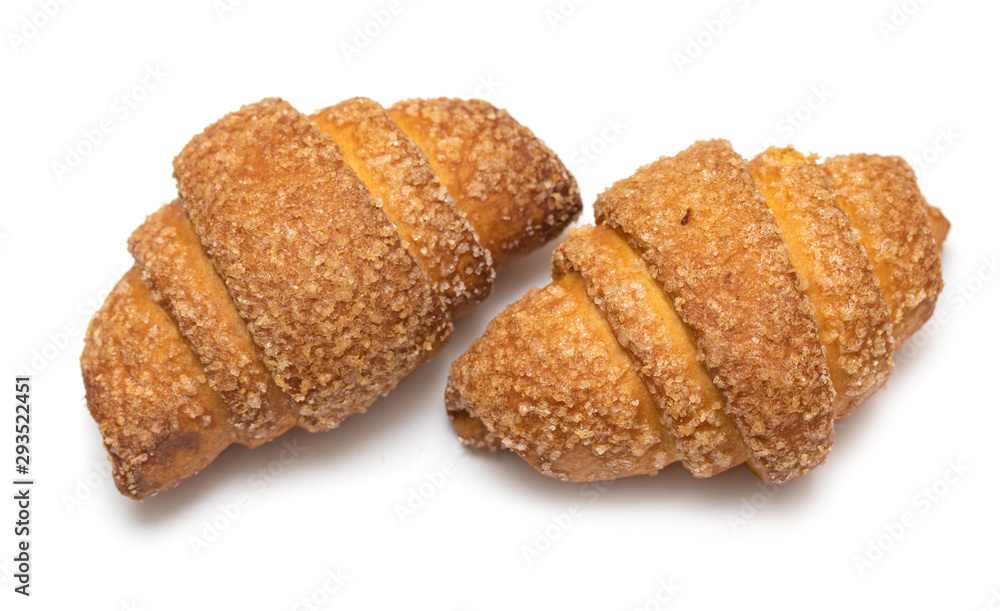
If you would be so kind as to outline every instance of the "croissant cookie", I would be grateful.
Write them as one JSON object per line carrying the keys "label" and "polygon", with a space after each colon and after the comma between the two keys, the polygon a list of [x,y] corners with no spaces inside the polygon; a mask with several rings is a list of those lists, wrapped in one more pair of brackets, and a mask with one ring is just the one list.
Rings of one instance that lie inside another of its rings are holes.
{"label": "croissant cookie", "polygon": [[765,482],[782,482],[801,476],[822,463],[832,446],[834,419],[845,416],[884,385],[893,368],[892,353],[930,317],[942,286],[940,248],[950,223],[920,195],[912,169],[901,158],[850,154],[819,161],[788,148],[771,148],[747,163],[725,140],[699,142],[672,158],[662,158],[607,189],[595,202],[597,225],[574,229],[553,255],[553,283],[532,291],[492,320],[485,333],[452,365],[446,399],[452,422],[465,444],[493,449],[510,448],[543,474],[572,482],[651,474],[678,460],[697,477],[707,477],[744,462]]}
{"label": "croissant cookie", "polygon": [[305,117],[281,99],[267,99],[232,112],[194,138],[173,161],[180,197],[148,217],[128,240],[135,262],[88,326],[81,363],[89,410],[99,426],[113,466],[114,479],[121,493],[138,500],[173,486],[206,466],[231,443],[256,447],[296,425],[313,432],[334,428],[348,415],[361,412],[449,341],[454,317],[484,299],[492,289],[495,267],[556,237],[582,209],[577,185],[558,158],[526,128],[487,102],[444,99],[404,101],[386,109],[369,99],[355,98]]}

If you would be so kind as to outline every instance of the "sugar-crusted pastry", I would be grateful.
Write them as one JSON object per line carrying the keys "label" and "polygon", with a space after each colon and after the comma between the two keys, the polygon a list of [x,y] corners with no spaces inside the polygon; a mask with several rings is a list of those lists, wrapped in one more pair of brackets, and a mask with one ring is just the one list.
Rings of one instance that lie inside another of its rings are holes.
{"label": "sugar-crusted pastry", "polygon": [[122,493],[138,500],[172,486],[204,467],[232,442],[254,447],[297,425],[312,431],[334,428],[347,416],[363,411],[449,340],[454,316],[483,300],[491,291],[496,266],[557,236],[582,208],[576,183],[553,152],[506,113],[481,100],[407,100],[387,109],[368,99],[354,98],[306,117],[280,99],[267,99],[225,116],[191,141],[173,162],[180,197],[151,215],[128,241],[135,262],[89,325],[81,362],[89,409],[99,426],[112,462],[115,482]]}
{"label": "sugar-crusted pastry", "polygon": [[513,449],[540,472],[565,480],[582,481],[653,473],[678,460],[697,477],[707,477],[745,461],[764,482],[783,482],[800,476],[821,464],[832,446],[834,419],[847,415],[884,384],[892,369],[892,352],[929,318],[942,285],[939,251],[950,224],[923,199],[911,168],[901,158],[866,155],[835,156],[821,163],[790,148],[771,148],[747,163],[725,140],[699,142],[674,157],[658,159],[605,191],[594,204],[598,225],[576,228],[554,254],[552,284],[534,290],[502,312],[452,368],[445,401],[458,434],[470,446]]}

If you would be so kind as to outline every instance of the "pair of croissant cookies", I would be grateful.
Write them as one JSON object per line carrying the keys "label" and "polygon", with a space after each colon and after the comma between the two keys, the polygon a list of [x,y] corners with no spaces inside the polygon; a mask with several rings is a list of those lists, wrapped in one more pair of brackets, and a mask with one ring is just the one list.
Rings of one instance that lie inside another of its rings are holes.
{"label": "pair of croissant cookies", "polygon": [[[253,448],[297,425],[313,432],[333,428],[349,415],[361,412],[449,341],[453,318],[489,295],[497,266],[560,235],[582,210],[577,183],[552,151],[506,113],[483,101],[409,100],[387,108],[359,97],[305,116],[279,99],[267,99],[225,116],[191,141],[173,162],[180,197],[148,217],[128,241],[135,262],[89,325],[81,362],[89,410],[100,427],[120,492],[140,500],[196,474],[233,442]],[[881,387],[892,370],[892,352],[930,316],[941,285],[939,251],[949,223],[922,199],[911,169],[899,158],[855,155],[817,162],[790,149],[770,149],[747,164],[725,141],[709,141],[645,167],[601,194],[595,206],[599,225],[579,228],[555,251],[553,282],[508,307],[452,367],[446,394],[447,410],[461,439],[474,447],[511,448],[544,474],[567,480],[607,479],[657,471],[677,459],[700,478],[745,462],[765,481],[780,482],[802,475],[822,462],[832,443],[833,423]]]}

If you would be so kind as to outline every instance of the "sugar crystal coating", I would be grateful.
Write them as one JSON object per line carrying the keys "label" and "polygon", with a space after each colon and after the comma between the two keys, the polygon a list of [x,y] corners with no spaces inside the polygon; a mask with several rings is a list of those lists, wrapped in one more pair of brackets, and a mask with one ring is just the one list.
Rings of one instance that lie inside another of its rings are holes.
{"label": "sugar crystal coating", "polygon": [[388,111],[391,118],[425,153],[432,168],[476,229],[483,244],[491,253],[495,264],[499,266],[513,255],[535,249],[559,234],[565,226],[579,215],[582,205],[576,181],[550,149],[530,131],[501,110],[484,101],[440,98],[402,101],[392,106]]}
{"label": "sugar crystal coating", "polygon": [[534,289],[491,322],[485,335],[474,343],[460,361],[453,365],[448,391],[452,416],[467,414],[474,404],[476,413],[504,446],[514,450],[543,473],[565,480],[585,481],[652,472],[677,459],[675,443],[666,436],[650,395],[598,309],[588,299],[580,276],[570,273],[542,290]]}
{"label": "sugar crystal coating", "polygon": [[575,271],[584,279],[588,298],[600,308],[623,348],[633,357],[634,367],[648,386],[663,423],[677,443],[678,451],[684,464],[695,476],[706,477],[747,460],[747,450],[725,408],[725,399],[712,382],[711,375],[697,359],[696,340],[680,318],[668,296],[650,272],[642,257],[610,226],[598,226],[575,229],[556,251],[552,264],[557,276]]}
{"label": "sugar crystal coating", "polygon": [[475,230],[435,175],[424,154],[409,137],[396,126],[380,104],[364,98],[354,98],[314,113],[310,118],[339,143],[342,155],[371,193],[381,200],[383,210],[394,224],[409,253],[424,269],[453,314],[482,301],[490,292],[495,274],[490,253],[481,244]]}
{"label": "sugar crystal coating", "polygon": [[261,357],[261,351],[254,343],[227,292],[226,287],[202,249],[198,236],[185,215],[180,201],[176,200],[151,215],[130,237],[129,246],[154,299],[167,311],[204,365],[210,385],[223,399],[229,408],[229,418],[242,444],[252,448],[295,425],[296,411],[290,398],[275,385]]}
{"label": "sugar crystal coating", "polygon": [[116,485],[123,494],[138,499],[176,484],[183,473],[198,472],[236,438],[228,422],[225,403],[209,386],[203,368],[165,312],[152,298],[137,268],[132,267],[115,287],[87,330],[87,348],[81,358],[89,409],[99,425],[111,461]]}
{"label": "sugar crystal coating", "polygon": [[450,321],[425,272],[404,249],[395,228],[339,154],[336,144],[287,103],[271,98],[232,113],[193,139],[175,160],[175,175],[184,205],[209,257],[225,282],[276,383],[298,403],[300,422],[312,429],[329,428],[388,391],[450,336]]}
{"label": "sugar crystal coating", "polygon": [[[821,464],[833,441],[833,390],[809,303],[797,288],[797,278],[771,214],[750,175],[745,162],[725,141],[699,142],[679,154],[640,168],[633,176],[616,183],[599,197],[594,207],[599,220],[621,229],[649,263],[652,271],[672,298],[681,317],[693,330],[709,371],[728,402],[727,407],[751,452],[750,463],[766,481],[782,481],[796,477]],[[688,223],[679,222],[687,214]]]}
{"label": "sugar crystal coating", "polygon": [[[90,324],[81,361],[89,409],[99,425],[114,466],[116,484],[126,494],[138,500],[168,488],[201,469],[231,442],[255,447],[295,425],[311,430],[334,428],[347,415],[360,412],[448,341],[453,317],[487,296],[493,281],[492,257],[483,242],[520,244],[504,252],[509,257],[538,246],[539,224],[509,225],[485,214],[474,227],[436,176],[426,156],[377,103],[359,97],[314,115],[314,123],[281,100],[269,99],[231,113],[194,138],[174,162],[181,198],[152,214],[128,243],[136,261]],[[454,175],[448,187],[462,193],[461,176],[488,177],[497,185],[527,188],[491,192],[489,202],[515,219],[548,219],[543,231],[556,235],[579,211],[579,200],[565,197],[577,187],[557,158],[507,115],[484,102],[446,102],[462,118],[414,127],[425,145],[456,130],[476,138],[472,155],[448,166]]]}
{"label": "sugar crystal coating", "polygon": [[754,178],[772,211],[800,280],[800,286],[812,305],[836,395],[835,410],[838,416],[846,415],[884,385],[892,370],[893,341],[887,308],[866,253],[843,210],[839,207],[830,180],[819,165],[789,147],[785,149],[771,148],[754,158],[749,165]]}
{"label": "sugar crystal coating", "polygon": [[[832,417],[843,416],[883,384],[891,369],[892,349],[927,318],[940,288],[939,251],[950,226],[939,210],[925,204],[908,167],[900,159],[859,156],[829,159],[823,167],[791,149],[769,149],[748,165],[724,141],[700,142],[675,157],[654,162],[608,189],[595,204],[599,226],[575,229],[553,255],[553,283],[508,307],[452,366],[445,402],[462,441],[483,448],[510,447],[543,473],[572,481],[653,472],[678,459],[697,476],[706,476],[747,460],[762,479],[777,482],[800,476],[822,462],[832,440]],[[638,418],[637,407],[659,411],[659,418]],[[617,435],[609,434],[615,423],[631,423]],[[594,436],[614,443],[579,443]],[[626,395],[605,390],[618,386]]]}
{"label": "sugar crystal coating", "polygon": [[867,250],[883,296],[888,306],[894,340],[898,347],[931,316],[938,296],[943,286],[939,249],[929,217],[928,206],[917,185],[915,174],[902,158],[860,154],[828,158],[822,168],[831,177],[838,202],[845,211]]}

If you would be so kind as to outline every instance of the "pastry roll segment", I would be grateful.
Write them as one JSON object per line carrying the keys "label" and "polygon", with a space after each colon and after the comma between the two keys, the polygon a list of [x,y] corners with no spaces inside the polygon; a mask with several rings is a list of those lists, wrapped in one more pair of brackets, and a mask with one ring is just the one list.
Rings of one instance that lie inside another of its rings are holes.
{"label": "pastry roll segment", "polygon": [[276,386],[262,360],[261,355],[229,297],[225,285],[212,266],[179,201],[175,200],[148,217],[129,239],[129,247],[154,298],[168,313],[203,364],[211,386],[230,407],[229,418],[241,444],[254,447],[293,426],[297,417],[295,405],[287,395]]}
{"label": "pastry roll segment", "polygon": [[175,174],[187,214],[255,340],[276,383],[299,404],[300,425],[311,430],[331,428],[348,415],[362,411],[449,339],[451,328],[447,311],[427,276],[402,245],[396,229],[340,155],[334,142],[284,101],[269,99],[233,112],[194,138],[175,159]]}
{"label": "pastry roll segment", "polygon": [[[662,419],[639,418],[613,446],[620,449],[657,435],[665,460],[681,459],[695,475],[708,476],[744,459],[763,481],[780,482],[800,476],[822,462],[832,443],[834,417],[845,415],[884,384],[891,371],[893,349],[929,316],[941,286],[939,254],[950,225],[939,210],[924,203],[909,167],[899,159],[860,155],[830,159],[822,167],[791,149],[769,149],[748,165],[725,141],[700,142],[677,155],[646,165],[599,196],[595,205],[598,226],[575,229],[553,256],[553,282],[509,307],[452,367],[446,399],[459,436],[474,445],[496,448],[498,422],[518,421],[514,411],[558,401],[560,413],[585,413],[587,417],[561,418],[570,428],[533,445],[546,431],[523,427],[516,446],[555,457],[576,437],[635,416],[628,399],[597,393],[615,373],[601,364],[621,361],[615,349],[622,350],[636,376],[621,377],[634,406],[652,404]],[[561,479],[655,472],[664,461],[618,469],[600,467],[605,454],[591,452],[576,472],[557,471]],[[534,392],[511,404],[507,392],[521,393],[522,379]],[[591,318],[580,298],[603,316],[606,332]],[[527,459],[544,473],[557,475],[534,457]],[[538,386],[536,371],[548,382]],[[579,355],[603,355],[596,361]]]}
{"label": "pastry roll segment", "polygon": [[237,437],[229,423],[226,405],[210,387],[202,366],[164,310],[153,300],[137,268],[133,267],[118,283],[87,329],[87,348],[80,361],[87,384],[87,405],[99,426],[112,464],[115,483],[123,495],[138,499],[175,485],[183,478],[208,464]]}
{"label": "pastry roll segment", "polygon": [[571,175],[548,147],[507,113],[484,101],[439,98],[398,102],[387,110],[391,119],[424,151],[433,170],[477,231],[483,246],[490,251],[495,265],[500,266],[515,254],[533,250],[556,236],[580,210],[579,190]]}
{"label": "pastry roll segment", "polygon": [[[828,158],[822,167],[832,180],[838,202],[848,215],[851,224],[859,233],[879,282],[879,288],[888,306],[894,340],[897,348],[930,317],[943,284],[939,249],[928,215],[928,206],[917,185],[915,174],[902,158],[860,154]],[[947,234],[947,224],[939,232]]]}
{"label": "pastry roll segment", "polygon": [[750,464],[765,481],[778,482],[797,477],[822,463],[833,442],[833,389],[809,303],[797,287],[797,278],[773,218],[756,187],[744,161],[726,141],[700,142],[672,158],[665,158],[639,169],[632,177],[619,181],[599,196],[594,208],[599,220],[621,230],[643,256],[686,322],[693,330],[706,365],[727,401],[727,408],[751,452]]}
{"label": "pastry roll segment", "polygon": [[676,445],[660,424],[657,408],[624,350],[619,345],[601,313],[588,298],[582,277],[575,273],[560,275],[547,288],[533,290],[494,319],[486,332],[453,367],[448,390],[450,413],[463,427],[472,428],[467,407],[476,406],[475,415],[489,431],[541,472],[564,480],[587,481],[654,472],[677,459]]}
{"label": "pastry roll segment", "polygon": [[[452,318],[489,295],[494,275],[492,257],[482,242],[508,245],[507,257],[526,252],[560,231],[582,208],[575,182],[555,155],[509,116],[484,102],[410,101],[407,109],[438,108],[422,138],[439,152],[455,144],[436,144],[432,138],[475,138],[460,161],[447,167],[463,173],[448,185],[458,193],[474,193],[507,217],[484,213],[475,227],[435,175],[427,157],[376,102],[358,97],[306,118],[280,99],[267,99],[229,114],[194,138],[174,161],[181,198],[155,212],[133,235],[128,245],[137,262],[90,323],[81,360],[89,408],[99,426],[114,466],[115,482],[125,495],[142,500],[196,473],[232,442],[254,447],[297,425],[310,431],[334,428],[348,415],[361,412],[449,340]],[[500,443],[478,418],[468,417],[464,431],[490,445]],[[465,191],[463,176],[484,182]]]}
{"label": "pastry roll segment", "polygon": [[423,152],[393,122],[380,104],[365,98],[354,98],[314,113],[310,119],[336,141],[344,158],[373,196],[381,200],[382,209],[394,224],[408,252],[424,269],[454,316],[484,299],[492,289],[494,273],[489,251],[482,247],[475,231],[436,176]]}
{"label": "pastry roll segment", "polygon": [[607,226],[588,226],[573,230],[555,253],[553,265],[557,275],[577,271],[584,280],[589,299],[602,311],[618,342],[633,359],[637,371],[648,386],[664,426],[676,442],[679,455],[684,464],[696,477],[707,477],[746,460],[747,451],[734,425],[724,409],[725,399],[712,382],[711,377],[696,357],[697,347],[693,336],[680,318],[661,286],[651,275],[643,260],[615,230]]}
{"label": "pastry roll segment", "polygon": [[834,404],[837,416],[844,416],[884,385],[892,370],[893,343],[887,308],[866,253],[843,211],[837,204],[830,180],[816,162],[789,147],[784,149],[771,148],[754,158],[749,165],[751,173],[774,216],[800,281],[800,287],[811,303],[836,395]]}

